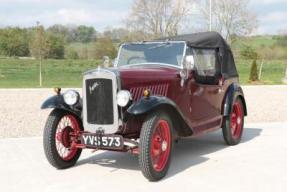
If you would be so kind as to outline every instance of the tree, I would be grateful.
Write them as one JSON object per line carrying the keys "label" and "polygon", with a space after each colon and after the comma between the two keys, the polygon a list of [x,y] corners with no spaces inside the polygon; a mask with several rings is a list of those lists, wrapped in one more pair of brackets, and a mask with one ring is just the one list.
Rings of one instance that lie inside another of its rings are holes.
{"label": "tree", "polygon": [[127,39],[129,32],[127,29],[123,28],[106,28],[104,32],[103,31],[103,36],[109,38],[114,41],[117,42],[121,42]]}
{"label": "tree", "polygon": [[276,40],[276,44],[279,46],[283,47],[287,47],[287,35],[285,34],[281,34],[283,35],[274,36],[276,37],[272,38]]}
{"label": "tree", "polygon": [[285,74],[285,75],[283,79],[282,80],[283,83],[286,84],[287,84],[287,67],[286,65]]}
{"label": "tree", "polygon": [[58,34],[48,33],[47,36],[48,49],[49,51],[47,57],[49,58],[58,59],[62,59],[64,58],[65,48],[64,36],[60,34]]}
{"label": "tree", "polygon": [[68,26],[63,25],[59,24],[54,24],[56,25],[53,25],[47,28],[46,32],[49,34],[53,35],[54,36],[61,37],[61,40],[63,37],[64,43],[65,43],[69,41],[69,40],[73,38],[70,37],[70,30]]}
{"label": "tree", "polygon": [[252,47],[248,45],[243,45],[243,47],[240,51],[240,55],[245,59],[251,59],[256,60],[258,57],[258,55],[255,49]]}
{"label": "tree", "polygon": [[[229,43],[233,43],[233,37],[250,34],[253,30],[257,28],[257,19],[255,14],[248,8],[249,0],[218,0],[214,1],[214,0],[212,2],[211,16],[212,14],[212,30],[217,31],[222,34]],[[207,1],[206,6],[207,7],[203,7],[202,12],[205,20],[208,25],[210,21],[209,8],[209,1]]]}
{"label": "tree", "polygon": [[94,28],[93,27],[89,27],[82,25],[77,27],[77,35],[76,39],[78,42],[87,43],[92,41],[96,39],[96,32]]}
{"label": "tree", "polygon": [[10,56],[29,56],[29,34],[27,29],[22,29],[17,27],[13,28],[10,27],[3,29],[0,30],[0,52],[5,55]]}
{"label": "tree", "polygon": [[33,37],[30,45],[30,49],[33,56],[39,59],[39,82],[40,88],[42,85],[42,59],[48,56],[49,51],[49,47],[47,35],[43,26],[39,25],[39,22],[37,22],[37,26],[34,30],[33,33]]}
{"label": "tree", "polygon": [[180,0],[182,1],[174,0],[134,0],[129,17],[127,20],[127,26],[133,31],[140,31],[144,34],[146,34],[154,38],[168,36],[177,35],[181,24],[184,18],[189,14],[191,5],[194,0]]}
{"label": "tree", "polygon": [[258,73],[257,62],[255,58],[252,63],[250,74],[249,79],[251,81],[258,81]]}
{"label": "tree", "polygon": [[252,60],[252,63],[249,78],[250,81],[258,81],[259,79],[258,73],[258,69],[257,64],[258,54],[254,48],[250,46],[246,45],[244,45],[240,52],[240,55],[245,59]]}
{"label": "tree", "polygon": [[101,59],[105,56],[109,56],[111,58],[115,58],[117,54],[117,51],[110,38],[105,37],[103,38],[99,38],[96,44],[96,57],[97,59]]}
{"label": "tree", "polygon": [[49,52],[49,47],[48,36],[44,28],[44,27],[39,25],[35,28],[33,28],[32,37],[31,41],[30,42],[30,49],[31,55],[38,59],[42,59],[47,57]]}
{"label": "tree", "polygon": [[73,59],[74,60],[79,59],[79,57],[78,53],[75,49],[71,48],[69,48],[65,50],[65,58],[69,59]]}
{"label": "tree", "polygon": [[[280,30],[279,32],[280,36],[276,37],[277,41],[276,44],[282,47],[283,48],[285,48],[285,55],[287,51],[287,29],[283,30]],[[283,83],[286,84],[287,84],[287,65],[286,65],[284,78],[282,80]]]}

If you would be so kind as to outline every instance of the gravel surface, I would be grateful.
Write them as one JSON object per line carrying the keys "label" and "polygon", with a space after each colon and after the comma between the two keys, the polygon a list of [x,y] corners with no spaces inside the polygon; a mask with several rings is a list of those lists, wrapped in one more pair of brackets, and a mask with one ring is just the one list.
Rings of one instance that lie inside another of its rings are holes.
{"label": "gravel surface", "polygon": [[[40,110],[40,106],[45,99],[54,94],[52,89],[0,89],[0,138],[21,137],[39,136],[42,135],[44,125],[50,110]],[[248,110],[248,116],[246,119],[246,123],[266,122],[287,122],[287,86],[244,86],[243,88],[245,93]]]}
{"label": "gravel surface", "polygon": [[23,137],[39,136],[42,135],[44,124],[45,126],[46,119],[49,114],[51,110],[40,110],[41,104],[49,97],[54,95],[53,89],[0,89],[0,126],[0,138]]}

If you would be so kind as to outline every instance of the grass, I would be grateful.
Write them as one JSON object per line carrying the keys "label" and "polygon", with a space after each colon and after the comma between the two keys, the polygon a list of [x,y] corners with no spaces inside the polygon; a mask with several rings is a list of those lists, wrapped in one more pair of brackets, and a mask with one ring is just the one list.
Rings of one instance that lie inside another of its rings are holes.
{"label": "grass", "polygon": [[250,43],[254,48],[258,48],[262,46],[271,46],[275,45],[277,40],[275,39],[271,36],[254,36],[256,37],[252,37],[249,41],[249,45]]}
{"label": "grass", "polygon": [[[259,83],[260,84],[274,85],[278,84],[282,84],[282,78],[283,80],[285,74],[285,70],[287,66],[287,61],[285,60],[264,60],[263,63],[261,79]],[[236,62],[237,64],[237,69],[239,73],[240,81],[241,84],[250,84],[249,80],[249,76],[252,62],[252,60],[240,60]],[[259,69],[261,64],[261,60],[258,60],[257,63],[258,71]]]}
{"label": "grass", "polygon": [[244,45],[250,45],[254,48],[257,49],[263,46],[270,47],[275,46],[277,41],[277,40],[272,37],[274,36],[254,36],[250,37],[244,37],[240,38],[236,41],[235,41],[233,46],[240,49]]}
{"label": "grass", "polygon": [[[64,87],[81,87],[82,81],[82,74],[89,69],[96,67],[98,65],[98,61],[92,60],[43,60],[43,87],[53,87],[57,86]],[[35,60],[6,59],[0,59],[0,88],[28,88],[39,87],[39,61]]]}
{"label": "grass", "polygon": [[[82,76],[83,72],[96,67],[100,61],[92,60],[44,60],[43,63],[43,87],[82,87]],[[39,87],[39,62],[36,60],[29,60],[13,59],[0,59],[0,88],[35,88]],[[281,81],[284,76],[286,65],[287,67],[287,61],[281,60],[276,60],[272,61],[265,61],[263,65],[262,76],[261,84],[281,84]],[[243,84],[249,84],[248,80],[252,61],[250,60],[241,60],[236,62],[238,71],[240,76],[240,82]],[[257,62],[259,68],[261,60]]]}

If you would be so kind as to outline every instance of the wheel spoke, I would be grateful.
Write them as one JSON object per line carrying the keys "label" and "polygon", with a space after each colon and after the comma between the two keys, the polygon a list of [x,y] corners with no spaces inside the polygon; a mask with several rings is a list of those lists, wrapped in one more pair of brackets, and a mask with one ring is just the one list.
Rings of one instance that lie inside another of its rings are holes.
{"label": "wheel spoke", "polygon": [[56,135],[56,140],[60,142],[61,142],[62,132],[57,132]]}
{"label": "wheel spoke", "polygon": [[62,117],[57,126],[57,128],[55,136],[56,148],[59,155],[63,160],[69,160],[73,158],[76,153],[78,149],[75,147],[73,145],[74,136],[71,135],[76,135],[79,131],[79,126],[77,120],[71,115],[67,115],[63,117]]}
{"label": "wheel spoke", "polygon": [[170,151],[170,137],[171,139],[170,133],[170,129],[168,124],[167,121],[163,120],[160,120],[157,125],[154,131],[152,138],[151,153],[151,157],[154,169],[157,171],[161,171],[165,166],[168,160]]}
{"label": "wheel spoke", "polygon": [[243,112],[242,107],[240,102],[236,101],[233,105],[233,110],[231,116],[231,123],[230,128],[231,126],[232,137],[235,139],[239,138],[241,134],[242,130],[243,122]]}

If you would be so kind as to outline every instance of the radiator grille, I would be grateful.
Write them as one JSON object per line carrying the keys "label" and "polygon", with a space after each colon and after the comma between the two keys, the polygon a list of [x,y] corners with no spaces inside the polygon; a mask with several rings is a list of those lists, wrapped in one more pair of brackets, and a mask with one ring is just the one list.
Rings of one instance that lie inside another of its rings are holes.
{"label": "radiator grille", "polygon": [[151,91],[151,95],[155,95],[166,96],[168,91],[168,84],[157,84],[159,85],[154,85],[138,87],[134,87],[130,89],[130,91],[132,95],[132,97],[134,101],[138,101],[143,95],[143,91],[146,89],[149,89]]}
{"label": "radiator grille", "polygon": [[105,125],[112,124],[114,123],[113,104],[113,93],[112,80],[110,79],[103,79],[97,78],[99,79],[90,79],[86,80],[86,100],[87,118],[87,122],[91,124],[96,124]]}

